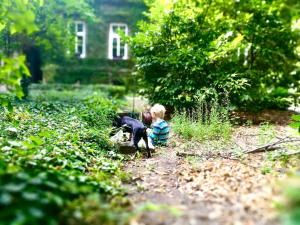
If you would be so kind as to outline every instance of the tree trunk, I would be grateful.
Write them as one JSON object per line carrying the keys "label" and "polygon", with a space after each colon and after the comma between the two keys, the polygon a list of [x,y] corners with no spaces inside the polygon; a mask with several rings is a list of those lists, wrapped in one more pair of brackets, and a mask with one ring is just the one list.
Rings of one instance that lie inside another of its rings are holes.
{"label": "tree trunk", "polygon": [[36,83],[37,83],[41,82],[43,78],[43,74],[41,68],[42,63],[41,58],[40,52],[39,48],[38,48],[34,46],[28,46],[23,49],[24,53],[26,56],[27,65],[30,71],[31,75],[31,82]]}

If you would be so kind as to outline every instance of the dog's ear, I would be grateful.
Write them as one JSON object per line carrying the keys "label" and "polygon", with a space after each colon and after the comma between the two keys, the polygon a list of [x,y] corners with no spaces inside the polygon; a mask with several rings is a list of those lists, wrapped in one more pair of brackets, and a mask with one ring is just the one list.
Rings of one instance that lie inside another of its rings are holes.
{"label": "dog's ear", "polygon": [[142,121],[146,126],[150,126],[152,122],[152,117],[150,112],[143,112],[142,115]]}

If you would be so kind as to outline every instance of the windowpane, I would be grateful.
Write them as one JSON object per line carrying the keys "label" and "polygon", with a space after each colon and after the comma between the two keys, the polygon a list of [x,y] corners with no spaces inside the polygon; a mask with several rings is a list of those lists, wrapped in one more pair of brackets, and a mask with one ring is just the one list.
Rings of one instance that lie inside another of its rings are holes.
{"label": "windowpane", "polygon": [[120,48],[120,58],[123,58],[125,55],[125,45],[121,45]]}
{"label": "windowpane", "polygon": [[83,23],[78,23],[77,26],[77,32],[83,32]]}
{"label": "windowpane", "polygon": [[124,26],[120,26],[119,28],[121,31],[125,33],[126,29],[126,27]]}
{"label": "windowpane", "polygon": [[118,58],[117,51],[117,38],[114,38],[113,41],[113,58]]}
{"label": "windowpane", "polygon": [[76,36],[75,45],[75,49],[76,55],[80,57],[81,58],[85,58],[86,56],[86,29],[87,31],[86,24],[82,21],[75,21],[75,38]]}
{"label": "windowpane", "polygon": [[83,52],[83,48],[82,45],[77,45],[77,52],[80,56]]}
{"label": "windowpane", "polygon": [[118,30],[119,27],[117,26],[113,26],[113,33],[116,34],[117,34]]}
{"label": "windowpane", "polygon": [[78,45],[82,45],[83,41],[83,37],[81,36],[77,36],[77,41]]}
{"label": "windowpane", "polygon": [[128,58],[127,53],[127,45],[123,42],[122,44],[121,37],[119,34],[119,32],[126,34],[128,27],[127,29],[127,25],[120,23],[122,24],[119,24],[115,23],[117,24],[112,24],[110,25],[109,42],[110,46],[109,47],[109,52],[108,57],[111,59],[126,59]]}

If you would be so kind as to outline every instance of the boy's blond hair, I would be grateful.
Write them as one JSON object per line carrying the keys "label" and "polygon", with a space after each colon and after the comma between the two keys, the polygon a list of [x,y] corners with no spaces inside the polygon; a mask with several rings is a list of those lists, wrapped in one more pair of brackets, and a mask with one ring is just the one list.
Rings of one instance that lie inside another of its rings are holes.
{"label": "boy's blond hair", "polygon": [[156,104],[152,107],[151,107],[150,111],[151,115],[155,114],[156,117],[163,119],[165,115],[166,110],[164,106],[160,104]]}

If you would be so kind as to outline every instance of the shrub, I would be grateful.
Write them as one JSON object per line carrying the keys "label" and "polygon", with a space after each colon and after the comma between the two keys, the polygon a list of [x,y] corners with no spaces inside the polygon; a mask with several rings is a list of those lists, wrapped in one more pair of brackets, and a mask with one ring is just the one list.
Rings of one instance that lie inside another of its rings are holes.
{"label": "shrub", "polygon": [[105,84],[124,85],[126,80],[130,75],[132,71],[133,65],[132,61],[128,60],[122,61],[117,61],[102,59],[82,59],[78,60],[71,60],[67,62],[63,62],[61,65],[55,64],[48,64],[43,67],[44,78],[44,82],[49,83],[58,83],[73,84],[77,83],[84,84]]}
{"label": "shrub", "polygon": [[64,84],[58,83],[56,84],[33,84],[30,86],[31,96],[40,98],[40,100],[46,97],[48,99],[60,101],[64,100],[68,101],[77,100],[82,100],[88,96],[94,95],[111,98],[120,99],[124,98],[127,89],[123,86],[111,85],[105,85],[101,84],[95,85]]}
{"label": "shrub", "polygon": [[292,8],[300,6],[295,2],[278,0],[265,2],[258,6],[256,0],[240,1],[227,1],[223,0],[211,1],[204,0],[190,1],[186,0],[170,1],[150,1],[150,9],[147,22],[140,22],[140,31],[131,40],[131,49],[136,57],[138,73],[140,78],[141,93],[149,97],[151,102],[159,102],[169,107],[186,108],[196,106],[198,96],[203,96],[209,100],[211,91],[216,91],[220,97],[229,96],[230,102],[233,106],[250,110],[266,108],[285,108],[290,105],[293,99],[292,89],[299,92],[299,84],[300,72],[298,63],[299,59],[296,49],[299,44],[299,29],[291,29],[295,12]]}

